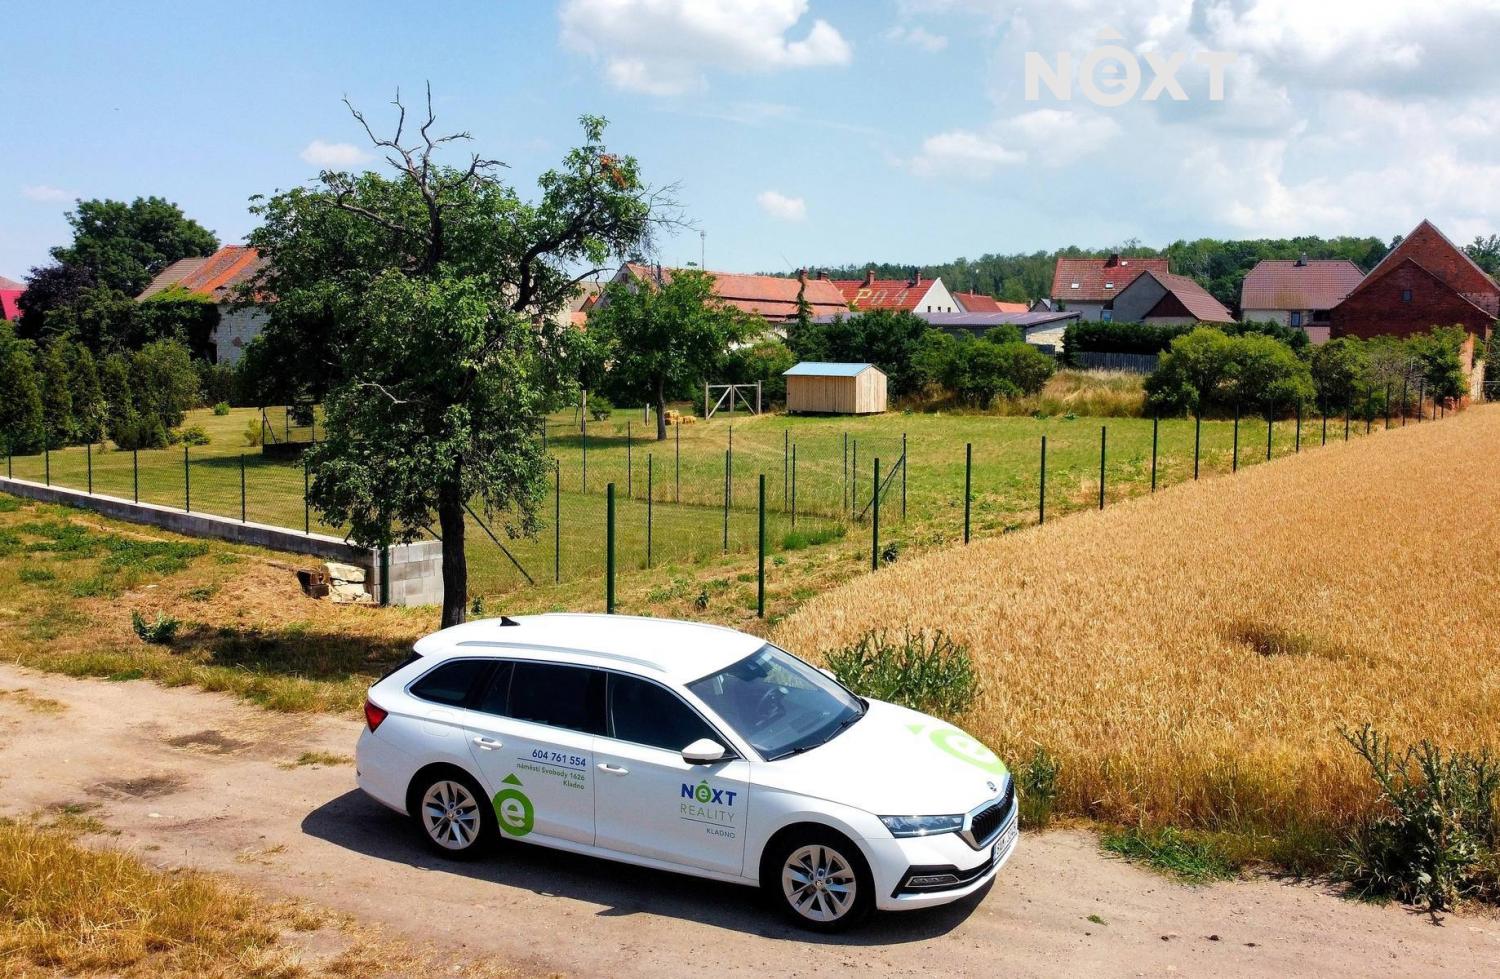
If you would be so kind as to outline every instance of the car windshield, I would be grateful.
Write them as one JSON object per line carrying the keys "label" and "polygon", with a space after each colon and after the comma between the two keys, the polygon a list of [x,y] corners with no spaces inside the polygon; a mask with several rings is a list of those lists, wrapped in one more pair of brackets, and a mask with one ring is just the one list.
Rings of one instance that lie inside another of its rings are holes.
{"label": "car windshield", "polygon": [[767,644],[754,653],[723,670],[688,684],[688,688],[769,761],[782,758],[823,745],[865,714],[864,703],[822,672],[775,646]]}

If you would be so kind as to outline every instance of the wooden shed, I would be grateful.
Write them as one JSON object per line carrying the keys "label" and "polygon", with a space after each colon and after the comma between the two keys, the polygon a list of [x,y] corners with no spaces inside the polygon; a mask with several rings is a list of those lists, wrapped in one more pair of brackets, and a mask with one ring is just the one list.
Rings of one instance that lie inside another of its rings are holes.
{"label": "wooden shed", "polygon": [[887,376],[870,363],[801,362],[785,372],[787,388],[787,411],[793,413],[870,414],[885,412],[887,407]]}

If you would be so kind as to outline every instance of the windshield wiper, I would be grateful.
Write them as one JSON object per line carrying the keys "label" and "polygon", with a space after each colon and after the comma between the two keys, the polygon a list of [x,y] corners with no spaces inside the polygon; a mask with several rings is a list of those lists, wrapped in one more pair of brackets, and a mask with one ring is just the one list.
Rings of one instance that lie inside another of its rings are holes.
{"label": "windshield wiper", "polygon": [[839,723],[827,737],[821,741],[807,744],[789,750],[768,759],[770,761],[780,760],[807,752],[830,742],[846,729],[851,726],[865,716],[864,712],[853,714]]}

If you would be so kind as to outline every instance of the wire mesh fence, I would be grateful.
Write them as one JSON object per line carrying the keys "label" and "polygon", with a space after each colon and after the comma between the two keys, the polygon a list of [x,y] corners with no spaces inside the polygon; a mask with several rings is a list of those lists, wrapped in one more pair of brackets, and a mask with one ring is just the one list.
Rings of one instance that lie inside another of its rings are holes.
{"label": "wire mesh fence", "polygon": [[[616,574],[658,573],[665,581],[704,564],[786,552],[848,538],[875,568],[904,549],[963,542],[1244,466],[1397,427],[1446,417],[1447,407],[1428,404],[1390,418],[1313,414],[1288,418],[1002,418],[994,416],[882,416],[853,419],[764,416],[669,425],[663,439],[648,412],[617,412],[596,420],[556,414],[542,428],[554,467],[533,533],[520,533],[513,515],[472,510],[465,520],[471,593],[489,596],[584,580],[604,583],[612,556]],[[347,528],[325,525],[306,501],[308,475],[291,442],[252,444],[221,436],[208,445],[125,450],[98,443],[6,456],[6,473],[18,478],[240,520],[342,536]],[[214,418],[223,434],[271,424],[270,413],[240,411],[233,418]],[[299,430],[293,410],[282,409],[280,436],[314,437],[316,413]],[[613,528],[610,535],[608,487],[614,486]]]}

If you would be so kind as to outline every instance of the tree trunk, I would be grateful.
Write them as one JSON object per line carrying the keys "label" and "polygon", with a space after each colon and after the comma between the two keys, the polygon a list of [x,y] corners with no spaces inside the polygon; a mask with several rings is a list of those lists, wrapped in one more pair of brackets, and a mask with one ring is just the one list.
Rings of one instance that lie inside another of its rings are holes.
{"label": "tree trunk", "polygon": [[667,437],[665,411],[666,407],[665,402],[664,377],[658,376],[656,386],[655,406],[657,415],[656,424],[658,441],[665,441]]}
{"label": "tree trunk", "polygon": [[466,619],[467,601],[467,572],[465,546],[465,525],[463,501],[460,482],[454,478],[441,487],[437,509],[442,540],[443,576],[443,604],[441,626],[445,628],[463,623]]}

